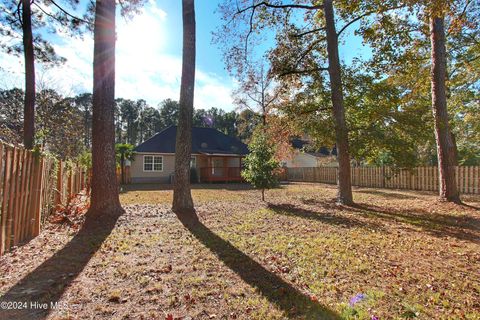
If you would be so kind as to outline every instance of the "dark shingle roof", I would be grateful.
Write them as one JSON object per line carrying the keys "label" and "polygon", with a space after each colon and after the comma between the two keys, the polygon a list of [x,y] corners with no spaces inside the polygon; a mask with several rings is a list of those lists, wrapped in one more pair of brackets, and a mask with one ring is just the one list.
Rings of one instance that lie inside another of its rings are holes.
{"label": "dark shingle roof", "polygon": [[[192,127],[192,153],[223,154],[238,154],[245,155],[249,152],[247,146],[239,140],[233,137],[228,136],[213,128]],[[140,152],[165,153],[175,153],[176,133],[177,126],[171,126],[154,135],[149,139],[137,146],[133,151]]]}
{"label": "dark shingle roof", "polygon": [[[319,157],[331,155],[337,155],[335,146],[331,149],[328,148],[324,146],[323,146],[318,149],[319,150],[313,151],[309,151],[305,152],[307,153],[314,156]],[[308,141],[296,138],[291,140],[291,144],[294,149],[298,149],[299,150],[310,145]]]}

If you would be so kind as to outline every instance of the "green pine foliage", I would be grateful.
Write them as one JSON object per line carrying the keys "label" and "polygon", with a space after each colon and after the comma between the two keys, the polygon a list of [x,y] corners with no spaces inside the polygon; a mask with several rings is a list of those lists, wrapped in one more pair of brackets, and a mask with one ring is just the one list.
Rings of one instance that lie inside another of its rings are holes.
{"label": "green pine foliage", "polygon": [[271,139],[269,139],[261,126],[254,133],[251,141],[248,146],[250,152],[244,159],[245,168],[242,172],[242,177],[256,188],[262,190],[262,201],[264,201],[264,195],[265,189],[270,189],[278,186],[279,182],[276,172],[279,168],[279,163],[275,158],[275,149]]}

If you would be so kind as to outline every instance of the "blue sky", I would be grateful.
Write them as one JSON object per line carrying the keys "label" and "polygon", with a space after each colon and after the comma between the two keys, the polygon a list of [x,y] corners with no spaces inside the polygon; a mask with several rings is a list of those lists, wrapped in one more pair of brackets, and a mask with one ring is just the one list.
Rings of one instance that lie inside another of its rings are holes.
{"label": "blue sky", "polygon": [[[211,43],[212,37],[212,33],[221,23],[219,14],[215,12],[220,0],[197,0],[196,8],[197,46],[197,63],[199,68],[224,76],[228,76],[225,72],[224,66],[221,60],[221,52],[219,48]],[[182,21],[181,10],[181,1],[168,1],[162,3],[163,8],[171,17],[167,22],[167,26],[168,30],[176,30],[176,32],[169,32],[171,36],[168,49],[172,54],[181,54],[182,45],[181,41],[181,25]]]}
{"label": "blue sky", "polygon": [[[181,71],[182,29],[181,1],[159,1],[151,0],[143,9],[142,13],[129,22],[119,16],[117,23],[117,68],[116,97],[135,99],[144,98],[150,104],[154,106],[166,98],[178,100]],[[197,41],[197,62],[195,108],[207,108],[214,107],[230,110],[234,109],[230,92],[236,87],[236,82],[225,70],[220,49],[211,43],[212,33],[221,23],[220,16],[215,11],[220,0],[196,0]],[[50,37],[57,52],[68,60],[65,65],[51,69],[38,68],[37,77],[40,88],[49,87],[69,95],[91,91],[92,81],[92,67],[93,42],[90,34],[81,38],[71,38],[68,34],[60,32],[58,36]],[[0,87],[23,86],[23,59],[0,53],[0,62],[4,70],[0,72],[1,78]],[[353,57],[368,55],[368,48],[363,47],[360,39],[351,34],[346,35],[348,46],[342,45],[340,49],[340,58],[348,63]]]}

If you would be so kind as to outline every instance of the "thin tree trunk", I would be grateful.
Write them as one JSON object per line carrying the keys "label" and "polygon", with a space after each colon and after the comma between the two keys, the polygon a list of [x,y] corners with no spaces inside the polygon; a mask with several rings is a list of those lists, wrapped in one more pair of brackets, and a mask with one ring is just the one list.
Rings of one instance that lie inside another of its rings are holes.
{"label": "thin tree trunk", "polygon": [[195,19],[194,0],[182,0],[183,24],[183,55],[181,84],[179,117],[176,135],[175,170],[174,192],[172,209],[182,221],[189,223],[195,223],[198,219],[195,212],[191,194],[190,181],[191,136],[193,111],[196,51],[195,46]]}
{"label": "thin tree trunk", "polygon": [[262,198],[263,203],[265,200],[265,189],[263,189],[261,190]]}
{"label": "thin tree trunk", "polygon": [[447,106],[446,93],[446,51],[445,42],[444,17],[430,17],[431,59],[431,71],[432,109],[434,118],[435,130],[435,135],[437,146],[438,165],[439,171],[439,194],[440,200],[459,203],[460,201],[455,179],[455,165],[457,161],[455,157],[455,153],[456,147],[452,138],[449,127]]}
{"label": "thin tree trunk", "polygon": [[31,17],[31,13],[30,0],[22,0],[22,21],[23,41],[25,69],[25,89],[24,112],[24,145],[26,149],[32,149],[33,147],[35,130],[34,129],[35,98],[35,75],[34,54],[33,41]]}
{"label": "thin tree trunk", "polygon": [[326,24],[327,42],[327,47],[329,66],[328,70],[330,75],[331,95],[335,125],[337,156],[339,164],[338,177],[338,191],[337,202],[348,205],[353,204],[351,183],[350,162],[348,142],[348,132],[345,119],[345,114],[341,73],[341,69],[338,50],[338,38],[335,27],[335,21],[332,0],[324,0],[324,11]]}
{"label": "thin tree trunk", "polygon": [[92,125],[92,183],[91,206],[87,216],[93,219],[98,216],[118,215],[121,211],[121,206],[119,201],[118,186],[116,175],[114,114],[115,58],[115,0],[97,0],[96,5],[94,36],[94,49],[93,76],[94,74]]}

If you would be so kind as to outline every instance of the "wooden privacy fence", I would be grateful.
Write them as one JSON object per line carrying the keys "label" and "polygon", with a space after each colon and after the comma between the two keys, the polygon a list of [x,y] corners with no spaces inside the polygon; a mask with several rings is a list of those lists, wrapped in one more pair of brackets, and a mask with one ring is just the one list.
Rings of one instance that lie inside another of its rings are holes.
{"label": "wooden privacy fence", "polygon": [[122,183],[121,178],[121,168],[119,167],[116,168],[117,183],[120,184],[130,184],[131,182],[131,173],[130,166],[125,166],[124,169],[124,180]]}
{"label": "wooden privacy fence", "polygon": [[12,247],[20,244],[38,235],[43,224],[55,206],[65,204],[86,185],[86,175],[80,166],[76,165],[68,167],[62,162],[50,157],[41,156],[27,150],[10,146],[0,142],[0,256]]}
{"label": "wooden privacy fence", "polygon": [[[418,167],[410,169],[394,169],[390,167],[352,167],[351,171],[352,185],[356,186],[380,188],[406,189],[413,190],[439,191],[438,169],[435,165],[427,167]],[[302,167],[300,168],[287,168],[285,176],[288,181],[317,182],[335,184],[337,180],[337,167]],[[480,166],[460,166],[456,168],[456,181],[460,193],[467,194],[480,194]]]}

